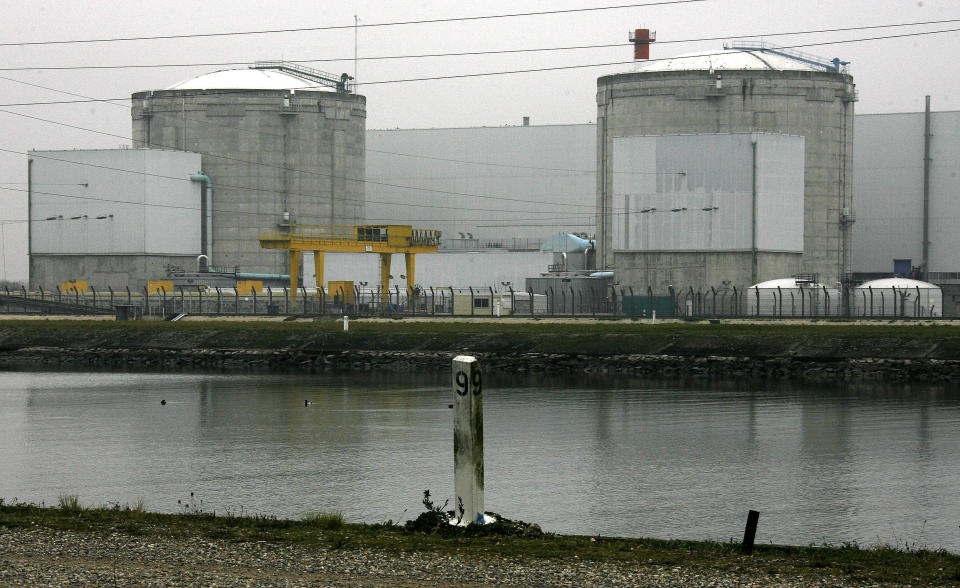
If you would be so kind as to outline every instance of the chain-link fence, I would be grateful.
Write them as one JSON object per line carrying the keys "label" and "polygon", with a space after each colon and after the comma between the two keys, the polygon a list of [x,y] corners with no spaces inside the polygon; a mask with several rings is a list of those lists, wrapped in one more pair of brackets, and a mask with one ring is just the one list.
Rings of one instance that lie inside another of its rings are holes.
{"label": "chain-link fence", "polygon": [[116,314],[118,318],[174,318],[180,315],[296,315],[366,316],[395,315],[453,317],[541,317],[720,318],[724,317],[789,318],[847,317],[864,318],[938,318],[943,316],[939,289],[855,287],[840,289],[818,286],[776,287],[770,288],[721,286],[708,288],[672,287],[660,291],[600,283],[593,287],[546,287],[541,290],[514,290],[511,286],[455,287],[415,287],[412,292],[398,286],[391,289],[341,286],[330,290],[301,288],[294,291],[284,288],[258,290],[234,288],[175,287],[171,292],[162,287],[155,290],[105,289],[35,290],[3,288],[0,298],[0,313],[88,314]]}

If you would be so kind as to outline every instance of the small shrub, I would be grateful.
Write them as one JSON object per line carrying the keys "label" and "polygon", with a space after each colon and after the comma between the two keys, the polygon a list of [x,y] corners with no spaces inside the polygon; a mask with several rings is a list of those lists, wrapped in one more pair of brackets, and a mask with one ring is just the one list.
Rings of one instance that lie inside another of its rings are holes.
{"label": "small shrub", "polygon": [[78,495],[74,494],[65,494],[61,493],[58,497],[58,505],[60,509],[66,512],[76,512],[81,510]]}
{"label": "small shrub", "polygon": [[345,525],[345,521],[341,512],[317,512],[305,517],[304,520],[311,525],[324,530],[337,530],[342,529]]}

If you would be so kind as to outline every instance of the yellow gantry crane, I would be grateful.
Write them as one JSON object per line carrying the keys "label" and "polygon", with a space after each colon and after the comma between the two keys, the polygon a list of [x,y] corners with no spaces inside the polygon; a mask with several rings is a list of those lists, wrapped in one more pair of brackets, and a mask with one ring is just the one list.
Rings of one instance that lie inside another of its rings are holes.
{"label": "yellow gantry crane", "polygon": [[299,280],[299,269],[302,251],[313,251],[317,285],[323,285],[325,252],[346,253],[378,253],[381,260],[381,281],[382,303],[386,308],[390,274],[390,262],[392,253],[403,253],[405,257],[408,296],[412,296],[415,279],[415,253],[437,253],[441,234],[440,230],[420,229],[405,225],[320,226],[316,225],[292,225],[289,231],[264,233],[258,238],[261,248],[287,250],[289,256],[290,292],[295,297]]}

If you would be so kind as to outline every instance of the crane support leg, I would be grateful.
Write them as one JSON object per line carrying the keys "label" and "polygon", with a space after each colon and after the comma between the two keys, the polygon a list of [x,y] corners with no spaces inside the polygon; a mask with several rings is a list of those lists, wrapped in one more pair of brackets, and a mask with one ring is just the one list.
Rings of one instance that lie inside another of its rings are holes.
{"label": "crane support leg", "polygon": [[408,301],[409,305],[413,303],[413,291],[415,283],[415,253],[405,253],[406,274]]}
{"label": "crane support leg", "polygon": [[383,311],[386,311],[389,303],[389,287],[391,263],[391,253],[380,253],[381,265],[381,301]]}
{"label": "crane support leg", "polygon": [[297,295],[299,283],[299,274],[301,255],[300,250],[291,250],[289,252],[289,264],[290,286],[290,296],[295,299]]}
{"label": "crane support leg", "polygon": [[324,282],[324,252],[322,251],[314,250],[314,267],[316,279],[316,283],[318,295],[322,290]]}

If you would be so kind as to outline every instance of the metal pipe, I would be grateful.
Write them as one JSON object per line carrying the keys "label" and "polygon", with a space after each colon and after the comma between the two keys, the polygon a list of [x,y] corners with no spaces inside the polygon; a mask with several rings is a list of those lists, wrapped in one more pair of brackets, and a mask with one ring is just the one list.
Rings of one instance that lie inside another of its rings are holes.
{"label": "metal pipe", "polygon": [[752,226],[751,235],[752,241],[751,248],[752,256],[751,277],[753,285],[758,283],[758,254],[757,231],[758,199],[758,137],[757,133],[751,134],[752,152],[752,182],[751,186],[752,196]]}
{"label": "metal pipe", "polygon": [[236,279],[253,280],[281,280],[287,282],[290,280],[289,274],[254,273],[246,272],[238,272],[234,274]]}
{"label": "metal pipe", "polygon": [[925,101],[924,146],[923,175],[923,224],[922,245],[921,280],[928,281],[929,263],[929,243],[930,191],[931,151],[930,153],[931,141],[931,108],[930,96],[926,95]]}
{"label": "metal pipe", "polygon": [[28,220],[27,225],[28,233],[27,237],[28,273],[28,285],[31,279],[30,272],[30,268],[32,257],[32,173],[32,168],[33,160],[28,157],[27,190],[27,216]]}
{"label": "metal pipe", "polygon": [[209,261],[212,257],[212,230],[213,188],[211,179],[206,174],[200,173],[195,173],[190,176],[190,180],[196,182],[202,182],[204,185],[204,195],[201,201],[201,253],[207,256],[209,267]]}

